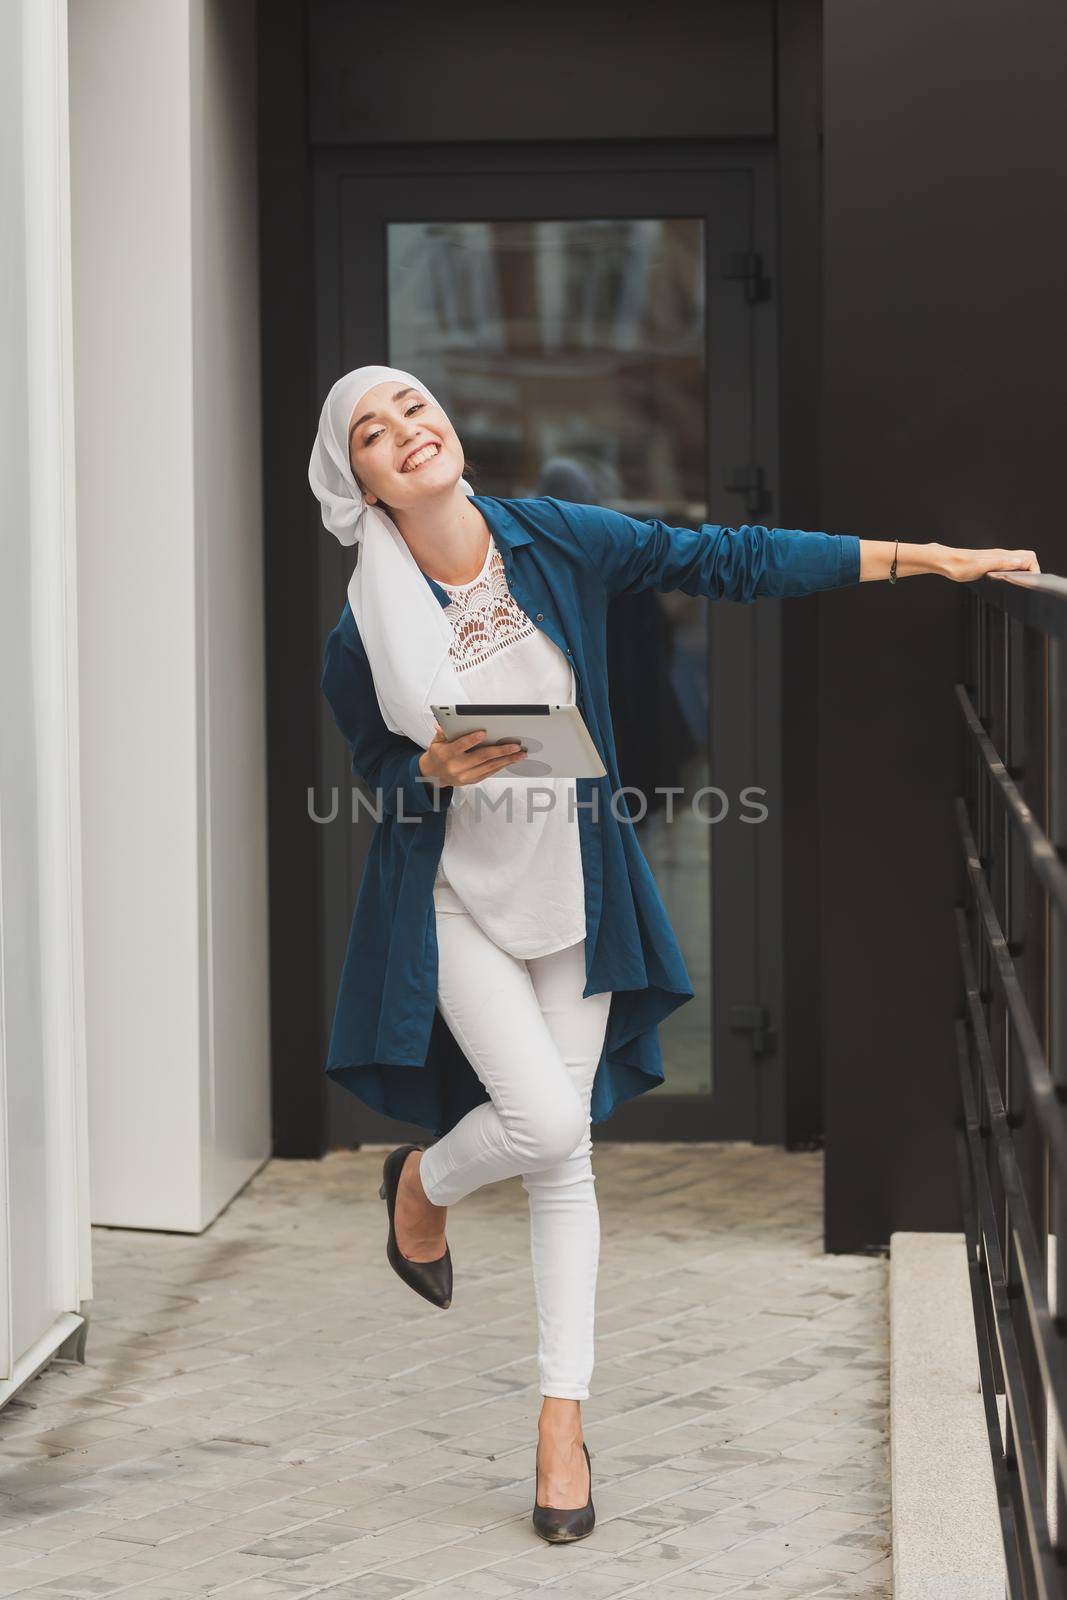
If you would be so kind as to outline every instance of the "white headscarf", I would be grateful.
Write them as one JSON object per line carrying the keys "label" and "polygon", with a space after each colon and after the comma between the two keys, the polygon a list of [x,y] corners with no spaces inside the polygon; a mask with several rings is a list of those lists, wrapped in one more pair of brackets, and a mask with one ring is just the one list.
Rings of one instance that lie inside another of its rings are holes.
{"label": "white headscarf", "polygon": [[[347,373],[332,386],[323,405],[309,466],[309,484],[321,504],[322,523],[344,545],[359,544],[358,560],[347,591],[350,606],[368,657],[382,717],[390,730],[407,736],[426,749],[436,734],[429,702],[453,703],[467,698],[449,657],[452,626],[392,518],[377,504],[368,506],[351,470],[348,445],[349,428],[358,402],[369,389],[392,378],[417,387],[432,404],[439,405],[429,389],[410,373],[392,367],[368,365]],[[464,478],[459,485],[469,497],[474,492]]]}

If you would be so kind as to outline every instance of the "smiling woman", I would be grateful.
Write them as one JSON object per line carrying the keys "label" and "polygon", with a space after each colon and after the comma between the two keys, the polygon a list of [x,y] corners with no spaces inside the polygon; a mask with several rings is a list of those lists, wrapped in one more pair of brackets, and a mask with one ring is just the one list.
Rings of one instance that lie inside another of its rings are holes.
{"label": "smiling woman", "polygon": [[[547,1540],[582,1538],[594,1524],[578,1406],[590,1392],[599,1226],[590,1125],[665,1080],[657,1026],[693,996],[693,987],[658,886],[633,832],[611,801],[621,784],[608,693],[606,617],[610,597],[652,590],[750,603],[927,571],[965,580],[995,569],[1037,569],[1033,551],[972,551],[760,526],[687,528],[547,496],[508,500],[470,494],[456,430],[435,397],[410,373],[370,366],[344,376],[326,398],[309,471],[327,529],[360,548],[345,610],[326,643],[323,688],[358,773],[381,797],[339,986],[326,1071],[379,1112],[437,1133],[434,1144],[399,1146],[387,1159],[381,1191],[389,1206],[388,1260],[405,1283],[441,1309],[452,1303],[452,1263],[445,1236],[447,1208],[484,1184],[520,1174],[529,1197],[542,1407],[534,1526]],[[552,821],[520,804],[502,818],[491,783],[518,797],[526,780],[506,770],[522,753],[504,748],[487,757],[478,732],[446,740],[429,707],[471,700],[577,704],[606,770],[606,777],[576,780],[575,801]],[[454,597],[481,578],[479,625],[488,638],[475,693],[452,633],[469,608]],[[472,787],[481,783],[495,809],[468,805]]]}

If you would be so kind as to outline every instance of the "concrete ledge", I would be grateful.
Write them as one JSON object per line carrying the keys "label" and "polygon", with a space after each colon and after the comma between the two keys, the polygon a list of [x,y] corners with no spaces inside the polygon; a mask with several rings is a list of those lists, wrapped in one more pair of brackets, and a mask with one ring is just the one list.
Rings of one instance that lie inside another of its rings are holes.
{"label": "concrete ledge", "polygon": [[979,1385],[978,1364],[963,1234],[896,1232],[890,1242],[890,1411],[894,1600],[1005,1600],[1005,1573],[999,1516]]}

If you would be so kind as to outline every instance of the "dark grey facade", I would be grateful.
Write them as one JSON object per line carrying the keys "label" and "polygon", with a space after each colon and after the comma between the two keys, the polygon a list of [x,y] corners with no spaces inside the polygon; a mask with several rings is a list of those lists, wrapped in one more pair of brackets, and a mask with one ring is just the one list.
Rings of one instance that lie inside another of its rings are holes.
{"label": "dark grey facade", "polygon": [[[1067,11],[1049,0],[929,6],[910,0],[858,5],[833,0],[825,6],[823,60],[824,190],[824,366],[821,512],[825,523],[875,537],[908,529],[913,538],[965,545],[1034,548],[1045,572],[1067,571],[1067,537],[1057,471],[1064,416],[1067,121],[1063,82],[1067,50]],[[951,912],[961,872],[952,805],[961,783],[961,733],[951,685],[962,676],[961,595],[950,585],[925,577],[904,588],[874,585],[857,599],[821,606],[820,733],[823,1074],[830,1246],[847,1250],[887,1241],[891,1230],[959,1227],[953,1124],[955,1081],[953,1029],[960,984]]]}

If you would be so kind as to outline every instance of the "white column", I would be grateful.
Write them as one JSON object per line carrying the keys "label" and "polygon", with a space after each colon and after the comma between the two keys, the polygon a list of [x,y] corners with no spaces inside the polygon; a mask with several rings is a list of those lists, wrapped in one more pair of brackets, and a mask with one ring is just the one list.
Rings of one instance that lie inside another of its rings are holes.
{"label": "white column", "polygon": [[193,1232],[203,1229],[270,1154],[267,953],[267,875],[253,6],[242,0],[70,0],[73,243],[85,870],[86,992],[93,1222]]}
{"label": "white column", "polygon": [[91,1286],[80,878],[77,634],[66,11],[64,0],[24,0],[0,7],[0,343],[0,483],[4,488],[0,526],[0,886],[0,1405],[68,1342],[75,1353]]}

